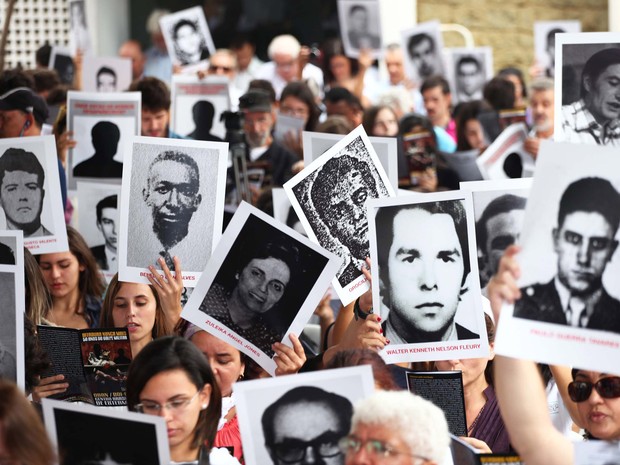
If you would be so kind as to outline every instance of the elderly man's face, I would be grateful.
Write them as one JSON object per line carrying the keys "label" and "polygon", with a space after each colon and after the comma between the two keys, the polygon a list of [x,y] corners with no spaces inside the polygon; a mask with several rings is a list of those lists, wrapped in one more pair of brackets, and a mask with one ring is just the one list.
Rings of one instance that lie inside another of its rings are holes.
{"label": "elderly man's face", "polygon": [[343,465],[343,457],[338,447],[338,442],[347,432],[343,428],[337,413],[325,402],[301,402],[279,408],[273,418],[273,425],[274,441],[273,445],[267,445],[274,465]]}
{"label": "elderly man's face", "polygon": [[419,209],[405,209],[395,215],[393,225],[393,240],[389,250],[388,261],[388,282],[382,284],[388,288],[391,301],[391,309],[402,325],[418,332],[441,336],[452,323],[458,306],[464,271],[463,253],[452,216],[442,213],[435,214]]}
{"label": "elderly man's face", "polygon": [[101,220],[97,222],[97,226],[103,235],[105,240],[106,247],[113,251],[117,251],[117,241],[116,222],[118,218],[118,210],[115,208],[110,207],[101,209]]}
{"label": "elderly man's face", "polygon": [[290,82],[296,79],[298,74],[299,65],[298,58],[291,55],[286,54],[276,53],[273,57],[273,61],[275,65],[277,74],[286,82]]}
{"label": "elderly man's face", "polygon": [[588,77],[584,83],[588,94],[586,101],[588,107],[598,122],[602,124],[606,122],[620,117],[620,64],[614,64],[607,67],[593,83]]}
{"label": "elderly man's face", "polygon": [[9,229],[17,229],[23,226],[31,224],[39,220],[42,209],[44,192],[39,183],[38,175],[36,174],[23,171],[6,171],[0,185],[0,201],[9,225]]}
{"label": "elderly man's face", "polygon": [[186,164],[171,160],[164,160],[152,165],[149,171],[148,190],[145,189],[145,198],[147,205],[151,208],[155,225],[162,231],[175,231],[182,228],[186,228],[201,200],[201,196],[197,194],[199,188],[198,181],[194,176],[192,170]]}
{"label": "elderly man's face", "polygon": [[97,90],[100,92],[116,92],[116,77],[109,73],[101,73],[97,78]]}
{"label": "elderly man's face", "polygon": [[331,232],[343,245],[347,247],[352,255],[359,259],[365,259],[368,254],[369,247],[368,232],[368,226],[365,203],[368,198],[375,198],[377,194],[375,186],[368,186],[360,170],[352,169],[345,174],[341,176],[328,201],[325,213],[325,221]]}
{"label": "elderly man's face", "polygon": [[244,116],[244,129],[247,141],[251,148],[264,147],[270,142],[272,129],[274,124],[274,119],[271,112],[255,111],[247,111]]}
{"label": "elderly man's face", "polygon": [[400,84],[405,78],[404,65],[403,52],[399,47],[398,49],[386,51],[384,59],[389,76],[390,82],[393,85]]}
{"label": "elderly man's face", "polygon": [[410,57],[415,68],[422,79],[424,79],[438,72],[439,68],[438,62],[438,58],[435,53],[434,44],[429,38],[424,39],[416,45],[410,48]]}
{"label": "elderly man's face", "polygon": [[551,131],[554,126],[554,92],[552,88],[548,90],[541,90],[533,92],[530,98],[530,105],[535,126],[537,131],[542,132]]}
{"label": "elderly man's face", "polygon": [[[360,422],[352,432],[351,436],[362,443],[360,450],[356,453],[352,451],[345,456],[345,465],[411,465],[417,463],[410,450],[406,442],[402,437],[403,432],[385,425],[368,425]],[[367,444],[373,441],[377,441],[397,452],[388,456],[369,450]]]}
{"label": "elderly man's face", "polygon": [[617,241],[614,240],[615,232],[604,216],[597,212],[577,211],[567,214],[560,228],[553,231],[554,248],[558,258],[558,279],[573,293],[579,295],[588,295],[601,288],[601,279],[606,266],[611,259],[617,247]]}
{"label": "elderly man's face", "polygon": [[211,75],[226,76],[230,80],[234,78],[236,73],[234,60],[232,56],[227,53],[216,53],[210,57],[209,63],[208,74]]}

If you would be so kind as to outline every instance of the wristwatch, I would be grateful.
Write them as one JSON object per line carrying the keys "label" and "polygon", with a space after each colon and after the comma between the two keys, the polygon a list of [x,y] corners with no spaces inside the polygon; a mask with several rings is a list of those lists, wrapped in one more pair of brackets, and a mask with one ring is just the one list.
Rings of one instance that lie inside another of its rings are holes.
{"label": "wristwatch", "polygon": [[355,302],[353,311],[356,321],[360,319],[365,320],[369,315],[373,313],[373,309],[372,308],[367,312],[363,311],[360,307],[359,302],[360,298],[358,297]]}

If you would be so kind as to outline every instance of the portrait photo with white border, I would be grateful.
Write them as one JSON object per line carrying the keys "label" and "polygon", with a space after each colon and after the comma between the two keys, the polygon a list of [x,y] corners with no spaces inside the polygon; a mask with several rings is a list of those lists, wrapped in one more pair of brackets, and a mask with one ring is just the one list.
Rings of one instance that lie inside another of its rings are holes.
{"label": "portrait photo with white border", "polygon": [[381,29],[380,6],[378,0],[338,0],[337,7],[342,41],[346,55],[357,59],[360,55],[360,51],[365,49],[370,50],[375,59],[381,57],[382,53],[382,34]]}
{"label": "portrait photo with white border", "polygon": [[205,18],[203,6],[197,6],[169,14],[160,18],[159,23],[168,51],[171,60],[174,65],[185,66],[196,65],[207,62],[209,57],[215,52],[215,48],[208,25]]}
{"label": "portrait photo with white border", "polygon": [[118,92],[122,92],[127,90],[132,81],[132,62],[130,58],[112,57],[97,57],[90,55],[83,57],[82,80],[82,90],[86,92],[99,92],[103,93]]}
{"label": "portrait photo with white border", "polygon": [[544,74],[546,77],[553,78],[555,73],[555,35],[559,33],[581,33],[581,21],[577,20],[561,20],[559,21],[534,21],[534,48],[535,60],[538,65],[544,69]]}
{"label": "portrait photo with white border", "polygon": [[414,27],[407,29],[401,31],[401,44],[407,72],[406,75],[412,77],[415,82],[421,85],[424,80],[433,75],[445,75],[443,52],[443,39],[441,34],[439,21],[427,21],[429,22],[419,23]]}
{"label": "portrait photo with white border", "polygon": [[316,245],[307,238],[287,227],[244,201],[239,207],[228,226],[181,315],[185,319],[233,346],[254,360],[269,373],[273,375],[276,367],[272,344],[278,341],[292,348],[289,333],[300,335],[324,294],[341,263],[340,258]]}

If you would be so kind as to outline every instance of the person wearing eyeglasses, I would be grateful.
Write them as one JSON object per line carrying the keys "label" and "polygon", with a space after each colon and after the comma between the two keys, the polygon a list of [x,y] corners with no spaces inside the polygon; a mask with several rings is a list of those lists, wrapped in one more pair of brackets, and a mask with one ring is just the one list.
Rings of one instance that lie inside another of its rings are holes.
{"label": "person wearing eyeglasses", "polygon": [[443,411],[429,401],[405,391],[381,391],[361,401],[355,406],[350,434],[340,440],[339,445],[344,457],[344,465],[435,465],[443,463],[445,456],[449,451],[450,440],[447,423]]}
{"label": "person wearing eyeglasses", "polygon": [[235,85],[235,81],[238,73],[238,62],[235,53],[229,49],[217,49],[213,55],[209,59],[209,66],[206,75],[209,76],[223,76],[227,78],[229,82],[229,93],[232,111],[236,111],[238,108],[239,99],[248,88],[242,89]]}
{"label": "person wearing eyeglasses", "polygon": [[[496,391],[501,411],[513,445],[525,463],[529,465],[573,465],[575,461],[575,452],[572,444],[562,433],[554,428],[547,410],[546,396],[537,366],[533,361],[523,360],[496,355],[495,362]],[[576,403],[576,416],[574,420],[586,430],[588,438],[612,441],[620,440],[620,377],[583,368],[579,368],[572,371],[573,381],[568,384],[567,394],[571,401]],[[513,245],[508,248],[501,260],[498,271],[489,284],[489,297],[496,321],[499,325],[500,309],[504,303],[512,304],[519,300],[522,294],[517,284],[520,268],[515,257],[520,248]]]}
{"label": "person wearing eyeglasses", "polygon": [[189,341],[180,337],[170,336],[158,339],[147,345],[135,358],[128,372],[127,389],[128,406],[130,410],[146,414],[160,416],[165,418],[172,463],[190,465],[239,465],[238,461],[228,453],[227,449],[211,449],[217,430],[222,404],[220,391],[212,371],[207,361],[198,348]]}
{"label": "person wearing eyeglasses", "polygon": [[264,410],[261,421],[266,447],[274,465],[343,465],[343,457],[339,448],[339,440],[343,438],[349,430],[353,407],[350,401],[344,397],[313,386],[300,386],[290,390]]}

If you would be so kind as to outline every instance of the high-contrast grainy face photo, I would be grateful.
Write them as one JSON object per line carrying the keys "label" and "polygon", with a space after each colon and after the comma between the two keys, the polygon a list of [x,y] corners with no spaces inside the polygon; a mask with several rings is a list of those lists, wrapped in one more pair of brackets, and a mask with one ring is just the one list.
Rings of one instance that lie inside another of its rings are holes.
{"label": "high-contrast grainy face photo", "polygon": [[192,65],[197,64],[208,59],[215,49],[212,40],[204,15],[204,11],[202,7],[194,7],[189,9],[184,10],[165,16],[160,19],[161,31],[164,36],[170,57],[174,63],[183,66]]}
{"label": "high-contrast grainy face photo", "polygon": [[492,49],[489,47],[477,47],[475,48],[451,48],[448,55],[450,66],[449,78],[451,82],[452,95],[453,101],[459,103],[482,99],[484,84],[493,77],[493,70]]}
{"label": "high-contrast grainy face photo", "polygon": [[558,58],[556,67],[562,74],[556,77],[556,95],[559,88],[561,97],[556,99],[556,133],[555,140],[575,143],[590,144],[615,147],[620,146],[620,94],[617,89],[620,81],[620,43],[605,42],[606,38],[614,40],[602,33],[595,37],[590,35],[585,43],[580,34],[563,34],[556,36],[556,57]]}
{"label": "high-contrast grainy face photo", "polygon": [[327,258],[311,249],[286,233],[254,216],[250,216],[239,233],[201,304],[199,310],[214,318],[227,328],[253,344],[270,357],[274,355],[271,345],[275,342],[281,341],[328,262]]}
{"label": "high-contrast grainy face photo", "polygon": [[373,162],[361,137],[357,137],[296,185],[291,188],[320,245],[335,252],[345,259],[345,264],[337,276],[341,286],[345,287],[362,274],[360,269],[369,253],[368,227],[365,204],[367,199],[388,196],[388,191]]}
{"label": "high-contrast grainy face photo", "polygon": [[287,464],[304,465],[310,463],[329,465],[343,465],[345,457],[338,446],[338,441],[350,433],[353,405],[373,392],[372,374],[367,365],[352,368],[331,369],[310,374],[300,374],[294,377],[279,377],[259,382],[237,383],[233,387],[238,409],[240,429],[244,446],[244,455],[247,463],[258,463],[268,465],[283,465]]}
{"label": "high-contrast grainy face photo", "polygon": [[121,279],[146,281],[147,266],[153,265],[159,269],[158,259],[163,258],[170,270],[175,271],[174,256],[179,258],[185,286],[194,287],[211,254],[214,242],[218,240],[221,234],[224,200],[227,148],[224,143],[142,137],[135,137],[130,145],[131,151],[127,156],[121,196],[121,232],[126,231],[119,238],[119,272]]}
{"label": "high-contrast grainy face photo", "polygon": [[554,278],[546,282],[535,283],[522,289],[522,298],[515,303],[514,316],[543,322],[616,332],[620,335],[620,300],[611,296],[603,283],[603,275],[618,247],[617,233],[620,223],[620,193],[617,186],[604,177],[589,176],[576,179],[567,185],[561,195],[555,224],[550,232],[556,257]]}
{"label": "high-contrast grainy face photo", "polygon": [[389,311],[387,319],[383,325],[383,330],[387,338],[397,344],[421,343],[454,340],[479,339],[479,334],[457,323],[455,317],[463,294],[468,292],[466,281],[471,269],[465,208],[461,199],[380,207],[375,217],[377,240],[377,256],[380,281],[380,301]]}

